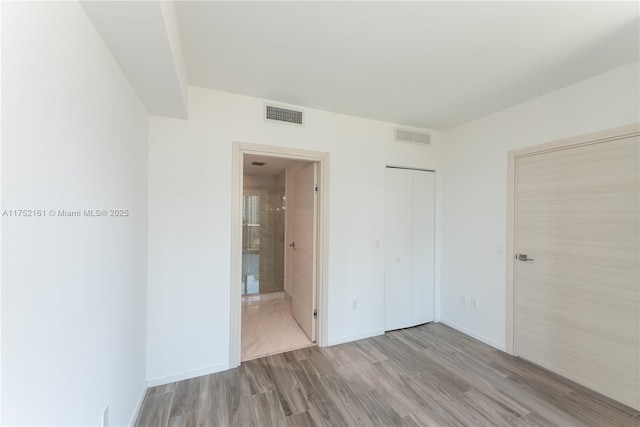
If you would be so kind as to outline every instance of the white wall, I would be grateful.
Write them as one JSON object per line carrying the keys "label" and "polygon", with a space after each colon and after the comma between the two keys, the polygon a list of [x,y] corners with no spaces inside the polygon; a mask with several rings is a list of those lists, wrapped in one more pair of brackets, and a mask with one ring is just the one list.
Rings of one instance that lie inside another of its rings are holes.
{"label": "white wall", "polygon": [[110,406],[110,425],[128,425],[145,388],[146,310],[146,246],[147,114],[80,5],[75,2],[4,2],[2,14],[2,185],[2,209],[130,209],[128,218],[2,217],[2,425],[99,425],[104,406]]}
{"label": "white wall", "polygon": [[[1,324],[2,314],[2,246],[1,242],[3,241],[2,236],[2,221],[0,218],[0,426],[2,423],[2,404],[3,400],[2,395],[2,350],[2,328]],[[2,102],[0,102],[0,208],[1,208],[2,194],[2,170],[1,168],[2,160]],[[1,53],[2,49],[2,31],[1,29],[3,2],[0,2],[0,74],[2,69],[2,57]],[[2,100],[2,80],[0,77],[0,101]]]}
{"label": "white wall", "polygon": [[175,7],[175,2],[171,1],[160,1],[159,4],[162,14],[165,26],[168,41],[173,59],[173,64],[177,78],[181,93],[181,99],[183,103],[183,109],[188,110],[188,99],[187,101],[189,87],[187,71],[183,53],[179,27]]}
{"label": "white wall", "polygon": [[[189,121],[150,117],[149,154],[149,269],[148,310],[148,379],[156,383],[223,369],[228,365],[230,278],[231,168],[232,141],[238,141],[330,152],[329,323],[329,343],[380,333],[383,329],[384,265],[383,248],[375,249],[375,240],[383,237],[385,164],[392,164],[439,169],[441,143],[439,134],[434,134],[432,147],[393,143],[393,124],[306,109],[306,126],[300,127],[265,122],[262,117],[264,100],[192,87],[189,94]],[[350,309],[353,298],[358,300],[358,310]]]}
{"label": "white wall", "polygon": [[[444,136],[446,140],[444,154],[445,164],[442,239],[442,296],[441,300],[442,320],[503,350],[505,344],[505,255],[496,255],[496,244],[506,247],[506,226],[507,152],[512,149],[534,145],[633,123],[640,120],[640,72],[638,63],[634,63],[447,131]],[[468,302],[471,296],[479,301],[477,310],[471,309]],[[460,293],[466,296],[466,306],[459,304]]]}

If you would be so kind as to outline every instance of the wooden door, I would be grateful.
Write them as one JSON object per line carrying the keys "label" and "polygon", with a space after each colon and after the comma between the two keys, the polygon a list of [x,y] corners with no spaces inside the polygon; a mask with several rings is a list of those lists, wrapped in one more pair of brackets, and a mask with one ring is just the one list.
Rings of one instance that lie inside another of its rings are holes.
{"label": "wooden door", "polygon": [[293,181],[293,204],[290,218],[293,223],[293,279],[291,288],[292,306],[292,315],[312,341],[316,341],[316,248],[317,236],[316,232],[317,216],[317,194],[315,190],[317,163],[310,163],[295,173]]}
{"label": "wooden door", "polygon": [[596,143],[520,157],[517,162],[516,245],[515,280],[515,353],[520,356],[632,407],[640,408],[640,145],[638,136],[611,141]]}

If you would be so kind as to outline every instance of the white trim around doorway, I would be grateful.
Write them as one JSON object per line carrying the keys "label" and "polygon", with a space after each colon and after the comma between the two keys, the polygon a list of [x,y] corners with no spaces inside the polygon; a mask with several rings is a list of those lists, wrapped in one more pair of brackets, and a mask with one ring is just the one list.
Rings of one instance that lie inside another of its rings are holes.
{"label": "white trim around doorway", "polygon": [[232,149],[232,201],[231,224],[230,322],[229,333],[229,369],[239,366],[241,362],[241,314],[242,218],[243,168],[243,155],[248,154],[284,158],[300,161],[317,162],[319,167],[319,176],[318,183],[320,187],[318,202],[319,202],[317,254],[317,296],[318,324],[317,343],[320,348],[328,345],[328,288],[327,284],[328,276],[329,196],[329,153],[275,146],[263,145],[234,141]]}

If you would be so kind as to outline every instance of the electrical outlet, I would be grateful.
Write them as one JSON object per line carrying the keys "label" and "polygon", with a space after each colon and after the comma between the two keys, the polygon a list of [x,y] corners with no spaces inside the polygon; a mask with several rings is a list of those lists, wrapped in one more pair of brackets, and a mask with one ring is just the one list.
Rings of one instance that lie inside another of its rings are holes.
{"label": "electrical outlet", "polygon": [[101,422],[102,427],[108,427],[109,425],[109,406],[107,405],[104,410],[102,414],[102,424]]}
{"label": "electrical outlet", "polygon": [[496,245],[496,254],[500,255],[504,254],[504,248],[503,244],[499,243],[497,244]]}
{"label": "electrical outlet", "polygon": [[465,305],[466,301],[465,296],[462,294],[460,294],[459,299],[459,301],[461,305]]}
{"label": "electrical outlet", "polygon": [[380,243],[380,239],[375,239],[375,249],[380,249],[381,244]]}
{"label": "electrical outlet", "polygon": [[356,310],[357,308],[357,300],[352,300],[352,310]]}
{"label": "electrical outlet", "polygon": [[471,308],[475,309],[479,308],[477,306],[477,302],[475,298],[471,298],[470,300],[470,304]]}

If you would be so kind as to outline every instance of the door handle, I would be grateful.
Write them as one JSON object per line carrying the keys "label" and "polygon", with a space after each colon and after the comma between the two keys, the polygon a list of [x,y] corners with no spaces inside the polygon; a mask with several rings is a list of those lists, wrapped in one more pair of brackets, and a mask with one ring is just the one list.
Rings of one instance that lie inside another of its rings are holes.
{"label": "door handle", "polygon": [[527,254],[518,254],[517,257],[518,260],[521,261],[534,261],[534,259],[530,258],[528,258]]}
{"label": "door handle", "polygon": [[295,249],[295,242],[293,242],[289,244],[289,246]]}

